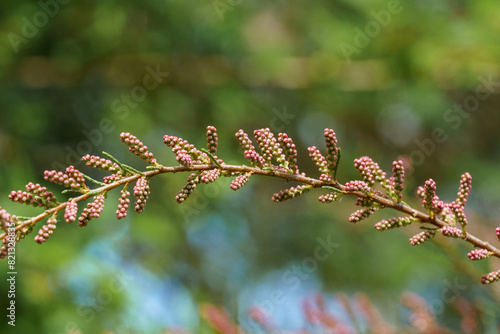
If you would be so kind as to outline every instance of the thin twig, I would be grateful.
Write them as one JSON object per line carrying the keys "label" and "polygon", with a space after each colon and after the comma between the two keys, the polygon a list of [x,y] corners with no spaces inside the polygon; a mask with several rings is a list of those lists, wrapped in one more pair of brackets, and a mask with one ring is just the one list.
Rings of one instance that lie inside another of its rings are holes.
{"label": "thin twig", "polygon": [[[226,165],[201,164],[188,167],[182,166],[166,167],[162,166],[155,170],[150,170],[129,176],[121,179],[108,185],[94,189],[88,193],[82,195],[71,199],[71,201],[76,202],[83,201],[96,194],[111,190],[122,185],[127,184],[143,176],[150,178],[158,174],[182,172],[188,172],[217,169],[228,172],[236,172],[243,173],[252,172],[253,174],[280,178],[309,185],[315,188],[325,188],[341,192],[345,195],[349,195],[371,200],[385,207],[389,207],[393,209],[419,219],[420,223],[427,223],[440,228],[447,225],[444,221],[430,216],[426,213],[416,210],[404,203],[398,203],[378,195],[368,195],[359,191],[347,191],[345,186],[336,181],[332,182],[324,182],[317,179],[298,174],[292,174],[275,170],[271,171],[244,165]],[[68,202],[64,202],[51,209],[45,211],[39,215],[23,222],[16,227],[16,231],[32,226],[46,217],[59,211],[65,208]],[[493,253],[493,256],[500,258],[500,250],[488,243],[469,233],[465,232],[465,237],[462,239],[478,247],[483,248]],[[0,235],[0,240],[4,239],[8,233],[4,233]]]}

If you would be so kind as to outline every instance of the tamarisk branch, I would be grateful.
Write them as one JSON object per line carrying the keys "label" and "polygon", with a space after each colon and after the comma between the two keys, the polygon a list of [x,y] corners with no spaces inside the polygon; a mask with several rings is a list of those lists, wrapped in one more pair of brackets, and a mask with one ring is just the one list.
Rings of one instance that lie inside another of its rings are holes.
{"label": "tamarisk branch", "polygon": [[[44,208],[43,212],[33,217],[21,217],[10,214],[0,208],[0,229],[4,231],[1,235],[0,259],[8,254],[8,244],[16,243],[31,233],[35,225],[46,218],[46,222],[40,229],[34,238],[37,243],[44,243],[56,229],[58,212],[64,212],[64,220],[68,223],[78,220],[78,225],[83,228],[93,219],[98,218],[103,209],[107,192],[122,186],[116,215],[118,220],[127,216],[130,202],[127,187],[135,182],[133,192],[135,197],[134,210],[139,213],[143,212],[149,196],[149,181],[158,174],[189,172],[186,184],[176,196],[177,203],[181,203],[188,199],[200,184],[214,182],[220,177],[234,177],[229,188],[239,190],[255,175],[279,178],[300,184],[274,193],[272,201],[279,202],[295,198],[318,188],[330,191],[318,196],[321,203],[331,203],[347,195],[356,197],[356,206],[362,207],[352,213],[348,220],[353,223],[359,222],[381,209],[391,208],[407,216],[378,221],[374,227],[379,231],[419,224],[422,231],[409,239],[412,245],[419,245],[433,238],[439,233],[443,236],[461,239],[477,247],[467,254],[470,260],[480,260],[492,256],[500,258],[500,250],[466,231],[467,221],[464,210],[470,191],[472,178],[469,173],[464,173],[461,178],[456,200],[449,202],[441,201],[436,193],[436,183],[430,178],[416,192],[421,198],[424,211],[420,211],[403,202],[404,178],[404,169],[402,161],[394,161],[390,178],[371,158],[365,156],[354,160],[354,165],[362,178],[341,184],[337,180],[337,171],[341,156],[341,150],[338,146],[335,131],[326,128],[324,132],[327,156],[314,146],[308,148],[308,153],[320,172],[319,178],[310,177],[300,172],[297,163],[297,151],[292,139],[286,133],[279,133],[277,137],[267,128],[255,130],[254,135],[259,153],[247,133],[240,129],[235,135],[244,151],[244,157],[251,165],[239,165],[227,164],[216,155],[218,144],[217,129],[210,125],[207,129],[207,148],[198,149],[187,141],[174,136],[164,135],[164,143],[171,148],[179,166],[162,166],[140,140],[129,133],[122,133],[119,138],[128,146],[130,151],[148,164],[146,171],[140,171],[119,161],[108,153],[103,152],[104,158],[88,155],[81,157],[87,166],[104,170],[111,173],[100,181],[91,178],[70,166],[64,171],[44,171],[45,180],[70,188],[61,193],[75,193],[79,195],[63,202],[58,202],[55,196],[39,184],[28,183],[25,191],[12,191],[8,197],[15,202]],[[500,269],[483,276],[482,283],[486,284],[500,280]],[[78,218],[78,203],[92,198]],[[15,226],[15,235],[7,232],[9,226]],[[100,187],[91,189],[85,182],[94,183]],[[500,239],[500,226],[495,232]]]}

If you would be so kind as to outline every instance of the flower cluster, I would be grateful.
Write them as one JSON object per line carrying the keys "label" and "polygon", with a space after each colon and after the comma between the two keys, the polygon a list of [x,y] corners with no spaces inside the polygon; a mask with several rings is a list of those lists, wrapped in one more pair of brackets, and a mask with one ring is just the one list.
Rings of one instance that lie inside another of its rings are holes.
{"label": "flower cluster", "polygon": [[[172,147],[172,151],[175,155],[178,162],[182,165],[188,167],[192,167],[194,163],[198,162],[198,159],[202,156],[202,152],[197,149],[191,144],[187,141],[175,136],[164,135],[164,142],[167,146]],[[210,160],[206,159],[202,162],[207,162]]]}
{"label": "flower cluster", "polygon": [[[214,155],[217,151],[218,141],[217,129],[213,126],[208,126],[206,134],[207,140],[207,150],[197,150],[194,145],[190,144],[184,139],[173,136],[164,136],[164,143],[168,146],[172,147],[172,151],[176,156],[176,160],[182,165],[190,168],[195,164],[200,164],[213,162],[219,167],[223,164],[223,161]],[[221,176],[221,169],[215,168],[191,174],[188,178],[185,186],[181,189],[176,197],[176,202],[181,203],[189,197],[199,183],[204,183],[206,184],[214,182]]]}
{"label": "flower cluster", "polygon": [[252,165],[256,166],[260,168],[263,168],[266,164],[265,160],[260,154],[255,151],[251,150],[248,150],[244,152],[244,158],[248,160],[252,163]]}
{"label": "flower cluster", "polygon": [[[256,150],[248,134],[241,129],[236,132],[235,135],[244,151],[244,155],[245,159],[249,160],[253,166],[260,168],[269,168],[292,174],[298,174],[299,170],[297,164],[297,149],[292,139],[285,133],[279,133],[277,139],[269,128],[262,128],[254,131],[254,136],[257,142],[261,152],[260,155]],[[273,160],[276,161],[277,165],[273,165]]]}
{"label": "flower cluster", "polygon": [[442,211],[444,207],[444,202],[440,201],[438,196],[436,194],[436,182],[432,179],[430,179],[425,182],[424,187],[420,186],[417,191],[417,193],[422,199],[422,203],[424,207],[427,211],[432,217],[436,214],[438,214]]}
{"label": "flower cluster", "polygon": [[465,227],[468,223],[465,213],[465,209],[464,204],[463,204],[459,202],[452,202],[447,204],[453,215],[453,224],[459,223],[462,227]]}
{"label": "flower cluster", "polygon": [[117,219],[121,219],[126,217],[128,213],[128,210],[130,201],[129,196],[130,196],[130,192],[125,189],[124,188],[121,192],[121,197],[119,198],[119,202],[117,212],[116,210]]}
{"label": "flower cluster", "polygon": [[324,131],[325,142],[327,150],[327,154],[326,159],[328,163],[328,168],[333,178],[335,179],[337,169],[340,156],[340,148],[337,147],[337,140],[336,133],[331,129],[325,128]]}
{"label": "flower cluster", "polygon": [[493,253],[485,249],[475,249],[471,251],[466,255],[468,256],[470,260],[478,260],[485,259],[492,255]]}
{"label": "flower cluster", "polygon": [[106,176],[103,178],[103,182],[106,184],[111,184],[120,180],[123,179],[123,176],[119,174],[113,174]]}
{"label": "flower cluster", "polygon": [[149,164],[156,165],[157,162],[153,155],[143,143],[136,137],[127,132],[121,132],[120,137],[121,141],[125,143],[129,147],[129,151],[136,155],[145,161]]}
{"label": "flower cluster", "polygon": [[364,209],[360,209],[352,213],[349,218],[348,217],[349,222],[354,223],[358,222],[363,219],[367,218],[372,214],[380,208],[376,206],[374,206]]}
{"label": "flower cluster", "polygon": [[309,186],[304,185],[300,185],[296,187],[292,187],[288,189],[282,190],[280,192],[276,193],[272,196],[272,200],[276,202],[281,202],[298,197],[299,196],[310,191],[311,187]]}
{"label": "flower cluster", "polygon": [[459,229],[455,227],[447,225],[444,225],[440,230],[440,231],[444,236],[456,238],[462,238],[463,236],[463,232]]}
{"label": "flower cluster", "polygon": [[279,164],[283,165],[286,159],[279,144],[274,135],[269,128],[265,128],[261,129],[254,130],[254,135],[260,148],[263,157],[266,162],[265,166],[270,167],[272,166],[272,158],[274,157]]}
{"label": "flower cluster", "polygon": [[198,173],[193,173],[188,177],[186,185],[181,189],[176,197],[176,201],[179,203],[183,202],[192,194],[199,183],[200,182],[200,178]]}
{"label": "flower cluster", "polygon": [[330,203],[334,201],[335,201],[342,196],[340,193],[330,193],[326,194],[323,194],[318,197],[318,200],[323,203]]}
{"label": "flower cluster", "polygon": [[416,221],[415,218],[411,217],[395,217],[388,220],[382,220],[375,224],[374,227],[379,231],[389,230],[389,229],[407,226]]}
{"label": "flower cluster", "polygon": [[135,206],[135,211],[139,213],[143,212],[145,206],[150,193],[149,184],[148,180],[144,177],[138,178],[136,184],[133,189],[134,195],[136,197]]}
{"label": "flower cluster", "polygon": [[345,184],[345,192],[362,192],[370,196],[373,192],[368,183],[364,182],[365,181],[353,180],[355,181],[350,181]]}
{"label": "flower cluster", "polygon": [[221,173],[220,174],[220,169],[213,169],[211,170],[203,171],[200,175],[200,182],[207,184],[210,183],[214,182],[217,180]]}
{"label": "flower cluster", "polygon": [[87,154],[80,159],[85,162],[87,166],[94,168],[101,169],[110,172],[114,174],[122,174],[123,172],[122,168],[116,163],[111,161],[112,160],[102,158],[97,156]]}
{"label": "flower cluster", "polygon": [[378,164],[379,163],[374,162],[369,156],[364,156],[354,160],[354,167],[356,168],[363,179],[370,187],[374,186],[375,182],[382,183],[386,184],[386,173],[382,171]]}
{"label": "flower cluster", "polygon": [[230,188],[233,190],[237,190],[244,186],[249,180],[249,178],[253,173],[254,172],[249,172],[238,176],[232,181],[231,180]]}
{"label": "flower cluster", "polygon": [[73,201],[69,201],[66,206],[65,211],[64,218],[67,223],[70,223],[76,220],[77,210],[78,212],[78,207],[77,203]]}
{"label": "flower cluster", "polygon": [[8,233],[8,228],[14,228],[17,221],[17,217],[8,213],[8,212],[0,207],[0,229],[4,231],[6,235],[2,241],[0,249],[0,259],[4,259],[9,253],[9,248],[14,247],[20,237],[17,233],[14,237],[10,234],[12,233]]}
{"label": "flower cluster", "polygon": [[0,207],[0,229],[6,230],[10,225],[12,221],[12,216],[5,210]]}
{"label": "flower cluster", "polygon": [[500,242],[500,227],[497,227],[496,229],[496,233],[497,237],[499,240]]}
{"label": "flower cluster", "polygon": [[218,140],[217,129],[213,126],[208,126],[206,136],[207,134],[207,148],[208,150],[211,154],[215,154],[217,152]]}
{"label": "flower cluster", "polygon": [[[426,181],[423,187],[421,186],[418,188],[417,193],[422,199],[423,205],[432,220],[438,215],[448,225],[441,229],[442,234],[446,236],[457,237],[463,237],[465,234],[465,227],[468,223],[465,213],[465,207],[471,187],[471,181],[472,179],[469,173],[465,173],[461,177],[459,189],[457,196],[457,200],[449,203],[446,203],[440,200],[436,193],[436,184],[434,180],[430,179]],[[463,231],[460,231],[453,227],[458,223],[463,227]]]}
{"label": "flower cluster", "polygon": [[400,160],[393,162],[393,168],[392,170],[393,174],[390,180],[394,190],[394,193],[396,202],[401,202],[403,196],[402,192],[404,188],[403,182],[404,184],[404,169],[403,162]]}
{"label": "flower cluster", "polygon": [[65,186],[77,191],[88,190],[88,188],[85,184],[85,179],[82,173],[72,166],[66,168],[65,172],[58,172],[54,170],[46,171],[44,173],[44,179],[51,182]]}
{"label": "flower cluster", "polygon": [[247,133],[246,133],[241,129],[237,131],[235,135],[244,151],[255,151],[255,147],[253,146],[252,142]]}
{"label": "flower cluster", "polygon": [[450,203],[443,203],[443,208],[440,214],[441,219],[447,224],[451,226],[456,226],[456,219],[454,211],[453,211],[451,206],[452,206],[456,203],[454,202]]}
{"label": "flower cluster", "polygon": [[484,284],[489,284],[493,282],[498,281],[500,280],[500,270],[496,271],[494,271],[489,273],[489,274],[482,276],[481,282]]}
{"label": "flower cluster", "polygon": [[104,207],[104,203],[105,195],[103,194],[98,194],[100,195],[95,196],[92,202],[88,203],[86,208],[84,208],[82,213],[79,218],[79,226],[82,227],[87,226],[88,222],[93,218],[99,218],[100,215]]}
{"label": "flower cluster", "polygon": [[[404,170],[402,161],[393,161],[393,174],[389,180],[386,179],[386,174],[377,163],[367,156],[363,156],[354,160],[354,166],[358,171],[364,181],[351,181],[346,183],[344,191],[349,193],[361,191],[370,197],[368,198],[359,197],[355,204],[366,208],[355,211],[349,218],[350,222],[357,222],[368,217],[381,207],[374,204],[372,196],[377,196],[388,199],[392,199],[396,203],[401,203],[404,178]],[[394,227],[404,226],[403,222],[407,222],[406,218],[397,218],[394,220],[386,221],[382,221],[375,225],[375,228],[381,231]],[[386,193],[373,188],[377,182],[383,188],[385,188]],[[411,223],[411,218],[408,223]]]}
{"label": "flower cluster", "polygon": [[[7,235],[2,241],[2,243],[0,249],[0,259],[4,259],[8,254],[8,248],[9,250],[8,244],[10,243],[10,239]],[[15,242],[11,244],[15,244],[17,242],[13,241]]]}
{"label": "flower cluster", "polygon": [[56,228],[56,226],[57,220],[55,216],[51,216],[53,217],[49,218],[46,224],[42,226],[38,233],[35,237],[34,239],[37,243],[41,244],[47,240]]}
{"label": "flower cluster", "polygon": [[320,180],[326,182],[330,182],[334,179],[333,178],[330,174],[329,164],[328,163],[326,159],[322,154],[319,149],[318,149],[314,146],[310,146],[312,147],[308,147],[308,151],[309,155],[311,158],[315,163],[319,170],[321,174],[320,176]]}
{"label": "flower cluster", "polygon": [[415,235],[409,239],[411,245],[419,245],[432,238],[435,236],[435,230],[426,230]]}
{"label": "flower cluster", "polygon": [[278,141],[283,148],[283,152],[286,158],[286,162],[284,168],[286,169],[290,169],[292,173],[296,174],[300,173],[297,164],[297,152],[296,147],[292,139],[285,133],[278,133]]}
{"label": "flower cluster", "polygon": [[35,207],[44,207],[47,209],[51,208],[57,205],[57,201],[55,197],[51,192],[47,191],[47,187],[43,187],[39,184],[34,184],[30,182],[25,186],[27,191],[12,191],[9,196],[12,201],[17,202],[23,204],[31,205]]}
{"label": "flower cluster", "polygon": [[472,178],[470,174],[466,172],[461,177],[459,188],[459,190],[457,194],[457,198],[455,202],[450,203],[450,207],[454,213],[456,217],[456,221],[461,224],[464,228],[468,223],[464,212],[465,208],[465,204],[467,203],[468,197],[470,193],[471,187]]}
{"label": "flower cluster", "polygon": [[460,204],[465,205],[468,199],[469,194],[470,194],[472,178],[470,174],[467,172],[461,176],[459,191],[457,194],[457,203],[462,203]]}

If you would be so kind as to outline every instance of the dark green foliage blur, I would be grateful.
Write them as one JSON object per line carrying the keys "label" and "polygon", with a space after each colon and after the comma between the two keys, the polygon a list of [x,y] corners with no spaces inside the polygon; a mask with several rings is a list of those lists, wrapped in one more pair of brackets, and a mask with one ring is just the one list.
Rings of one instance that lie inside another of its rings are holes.
{"label": "dark green foliage blur", "polygon": [[[269,127],[275,132],[288,132],[299,148],[299,169],[314,177],[320,176],[306,152],[312,144],[324,150],[323,128],[335,129],[343,155],[338,174],[340,183],[359,178],[351,161],[367,154],[389,172],[395,158],[407,162],[406,201],[419,208],[415,189],[429,178],[435,179],[442,200],[454,200],[462,172],[469,171],[474,179],[467,212],[472,233],[497,244],[494,228],[499,225],[500,112],[500,12],[496,0],[472,1],[203,1],[28,1],[0,1],[0,207],[19,215],[33,215],[41,211],[8,201],[9,191],[23,189],[27,182],[41,183],[57,194],[63,189],[43,181],[43,170],[60,169],[71,164],[98,179],[106,175],[85,167],[78,157],[106,151],[139,169],[146,167],[118,138],[125,130],[142,139],[163,165],[177,164],[171,152],[162,142],[163,134],[178,135],[196,145],[205,145],[205,127],[212,124],[218,128],[220,157],[227,163],[246,164],[233,133],[241,128],[250,133],[256,128]],[[142,215],[131,211],[125,220],[115,220],[119,189],[109,194],[102,216],[84,228],[62,222],[46,244],[37,245],[30,236],[16,249],[16,327],[7,326],[7,264],[0,263],[0,333],[154,333],[181,328],[196,333],[212,333],[206,322],[199,317],[199,305],[206,302],[226,307],[235,319],[244,319],[247,307],[256,304],[266,308],[285,331],[303,329],[302,301],[318,291],[333,301],[337,293],[365,292],[380,309],[385,320],[401,327],[409,324],[398,297],[405,291],[417,292],[433,306],[439,322],[460,333],[459,316],[452,306],[453,298],[464,297],[482,309],[480,329],[493,334],[499,323],[498,286],[480,287],[480,276],[498,268],[498,261],[471,262],[465,257],[471,246],[453,239],[411,247],[407,238],[420,231],[416,227],[379,233],[372,227],[378,220],[394,216],[384,210],[355,225],[346,222],[350,213],[357,209],[352,198],[328,205],[318,203],[319,189],[285,204],[270,202],[273,193],[290,186],[279,180],[255,177],[237,193],[229,189],[229,178],[200,188],[182,206],[175,203],[175,195],[183,187],[187,174],[157,176],[151,180],[151,196]],[[315,259],[315,249],[328,239],[336,245],[325,261]],[[275,289],[286,297],[278,302],[269,302]]]}

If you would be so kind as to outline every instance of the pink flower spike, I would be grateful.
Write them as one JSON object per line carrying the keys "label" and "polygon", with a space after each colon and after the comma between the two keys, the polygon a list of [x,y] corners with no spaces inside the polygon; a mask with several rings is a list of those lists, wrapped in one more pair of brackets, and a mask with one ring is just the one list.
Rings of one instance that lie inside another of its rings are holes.
{"label": "pink flower spike", "polygon": [[212,154],[215,154],[217,151],[218,142],[217,129],[213,126],[208,126],[206,136],[207,134],[207,147],[208,151]]}
{"label": "pink flower spike", "polygon": [[264,159],[266,163],[266,166],[271,167],[273,156],[279,164],[284,164],[286,159],[279,144],[273,134],[269,128],[264,128],[262,129],[258,129],[254,131],[254,135],[261,150],[261,154]]}
{"label": "pink flower spike", "polygon": [[108,172],[121,174],[124,172],[123,171],[119,165],[112,161],[108,159],[101,158],[97,156],[87,154],[80,159],[85,162],[87,166],[104,170],[108,171]]}
{"label": "pink flower spike", "polygon": [[242,148],[246,151],[248,150],[253,151],[255,150],[255,148],[252,143],[252,142],[247,133],[245,133],[241,128],[235,135],[238,140],[239,141]]}
{"label": "pink flower spike", "polygon": [[472,178],[470,174],[467,172],[462,175],[461,178],[460,182],[459,191],[457,194],[457,203],[459,203],[463,206],[465,205],[468,199],[469,194],[470,194]]}
{"label": "pink flower spike", "polygon": [[102,194],[95,196],[92,202],[88,203],[86,208],[84,208],[82,213],[79,218],[79,226],[82,227],[87,226],[88,222],[93,218],[99,218],[100,215],[104,207],[104,202],[105,196]]}
{"label": "pink flower spike", "polygon": [[418,188],[417,193],[422,199],[422,203],[425,209],[431,214],[437,214],[441,212],[444,207],[444,203],[438,199],[440,198],[436,194],[436,182],[432,179],[428,179],[425,183],[423,187],[421,186]]}
{"label": "pink flower spike", "polygon": [[404,184],[404,169],[403,162],[400,160],[393,162],[393,168],[392,170],[393,174],[390,180],[392,184],[394,191],[394,193],[397,197],[397,202],[400,202],[403,196],[402,192],[404,188],[403,182]]}
{"label": "pink flower spike", "polygon": [[419,233],[410,238],[410,241],[411,245],[419,245],[434,237],[435,235],[435,231],[433,230],[428,230]]}
{"label": "pink flower spike", "polygon": [[267,166],[265,159],[258,153],[256,151],[252,150],[248,150],[244,152],[244,158],[245,158],[251,162],[254,166],[261,168]]}
{"label": "pink flower spike", "polygon": [[439,231],[445,236],[456,238],[462,238],[463,236],[463,232],[459,229],[455,227],[446,225],[447,226],[443,226]]}
{"label": "pink flower spike", "polygon": [[330,170],[328,168],[328,163],[325,158],[321,153],[315,146],[310,146],[312,147],[308,147],[308,151],[309,155],[311,158],[315,163],[319,170],[321,174],[321,175],[320,179],[325,182],[330,182],[334,179],[333,178],[330,174]]}
{"label": "pink flower spike", "polygon": [[139,213],[142,213],[146,204],[148,198],[150,193],[148,180],[144,177],[140,177],[142,178],[137,179],[137,181],[133,191],[136,198],[135,205],[135,211]]}
{"label": "pink flower spike", "polygon": [[379,231],[383,231],[395,228],[403,227],[409,225],[416,220],[412,217],[395,217],[388,220],[382,220],[375,224],[374,227]]}
{"label": "pink flower spike", "polygon": [[473,260],[478,260],[485,259],[494,254],[486,249],[475,249],[471,251],[468,254],[469,259],[475,261]]}
{"label": "pink flower spike", "polygon": [[289,188],[276,193],[272,196],[272,200],[276,202],[281,202],[298,197],[299,196],[310,191],[311,187],[306,185],[300,185],[298,186]]}
{"label": "pink flower spike", "polygon": [[211,183],[216,181],[220,175],[220,169],[213,169],[211,170],[207,170],[202,172],[200,176],[200,182],[202,182],[206,184]]}
{"label": "pink flower spike", "polygon": [[76,220],[77,210],[78,212],[78,206],[76,202],[71,201],[69,202],[68,202],[66,207],[65,210],[64,218],[66,222],[66,223],[70,223]]}
{"label": "pink flower spike", "polygon": [[237,190],[244,186],[249,180],[249,177],[254,173],[252,172],[248,172],[237,177],[231,182],[230,187],[231,189],[236,191]]}
{"label": "pink flower spike", "polygon": [[318,200],[322,203],[330,203],[337,200],[340,196],[341,198],[341,194],[337,193],[329,193],[327,194],[323,194],[318,197]]}
{"label": "pink flower spike", "polygon": [[61,172],[58,172],[54,170],[46,170],[44,173],[44,179],[51,182],[70,188],[73,190],[77,190],[88,189],[88,188],[85,184],[85,179],[81,173],[73,166],[66,167],[65,173]]}
{"label": "pink flower spike", "polygon": [[200,181],[200,177],[198,173],[193,173],[188,177],[186,185],[181,189],[176,197],[176,200],[179,204],[183,202],[192,194],[199,183]]}
{"label": "pink flower spike", "polygon": [[382,184],[386,182],[386,173],[379,167],[378,163],[374,162],[369,156],[363,156],[354,160],[354,166],[358,171],[364,182],[365,182],[371,187],[377,182],[382,183]]}
{"label": "pink flower spike", "polygon": [[371,207],[364,209],[360,209],[356,211],[351,214],[348,220],[352,223],[356,223],[362,220],[367,218],[380,208],[378,207]]}
{"label": "pink flower spike", "polygon": [[126,217],[127,216],[130,202],[129,195],[130,197],[130,192],[124,189],[121,192],[121,197],[119,198],[119,202],[117,212],[116,210],[117,219],[121,219]]}
{"label": "pink flower spike", "polygon": [[482,284],[489,284],[494,282],[500,280],[500,270],[495,271],[491,272],[488,274],[483,276],[481,280]]}
{"label": "pink flower spike", "polygon": [[328,164],[328,168],[330,172],[329,174],[336,178],[336,174],[340,158],[340,148],[337,147],[337,138],[334,130],[327,128],[324,129],[324,134],[327,151],[326,159]]}
{"label": "pink flower spike", "polygon": [[296,147],[292,139],[285,133],[278,133],[278,141],[281,145],[281,146],[286,158],[287,164],[286,168],[293,174],[298,174],[299,170],[297,164],[297,152]]}
{"label": "pink flower spike", "polygon": [[46,224],[42,226],[38,233],[35,237],[34,239],[37,243],[41,244],[47,240],[56,228],[56,225],[57,221],[56,217],[52,216],[53,217],[49,218]]}
{"label": "pink flower spike", "polygon": [[142,159],[149,164],[156,165],[157,162],[152,153],[148,149],[138,138],[131,134],[127,132],[122,132],[120,135],[120,140],[128,146],[130,151]]}
{"label": "pink flower spike", "polygon": [[355,180],[354,181],[350,181],[345,184],[345,191],[348,192],[353,192],[358,191],[362,192],[366,194],[371,194],[373,191],[367,183],[363,181]]}

